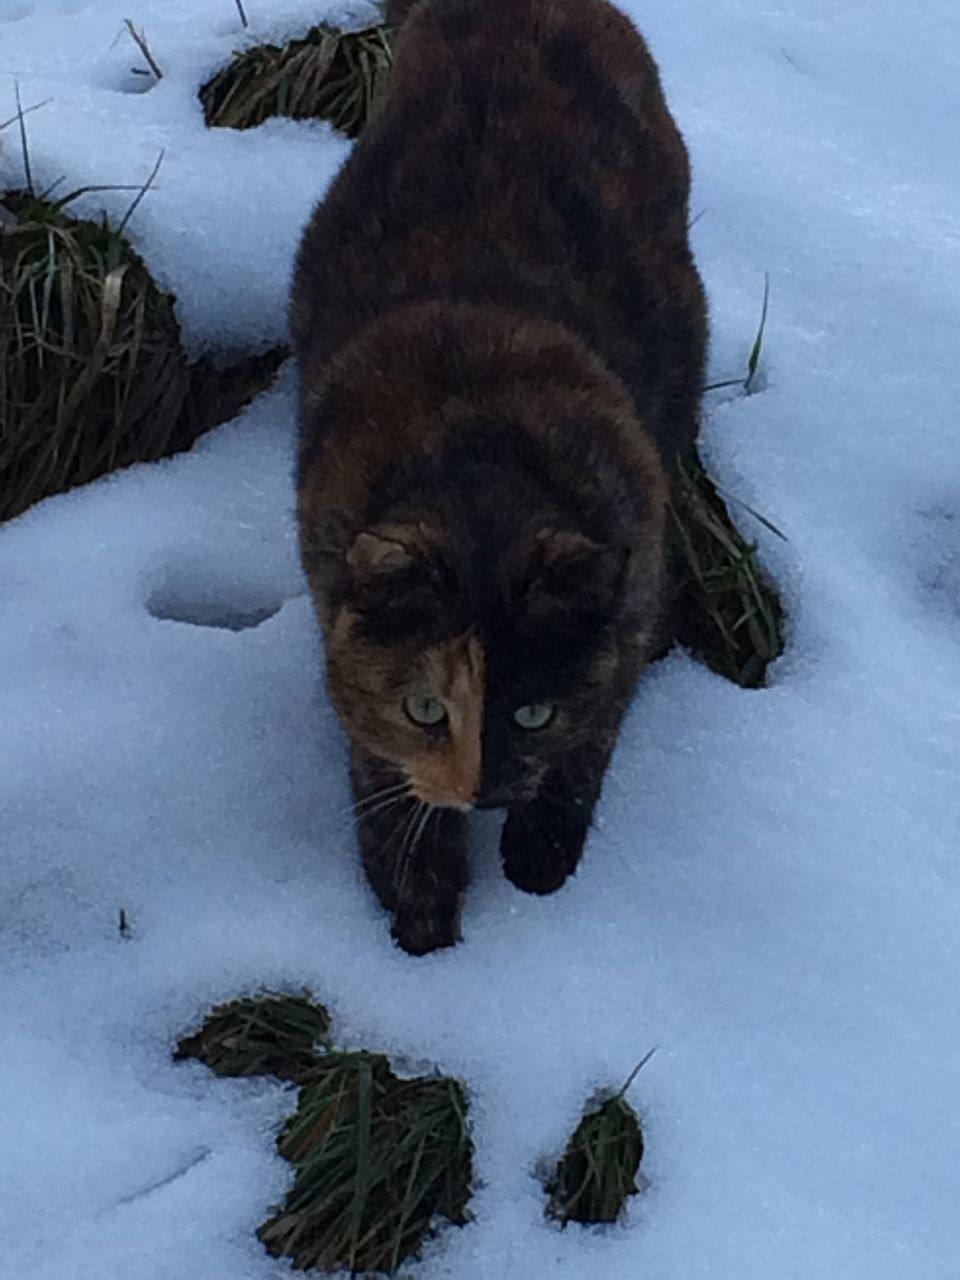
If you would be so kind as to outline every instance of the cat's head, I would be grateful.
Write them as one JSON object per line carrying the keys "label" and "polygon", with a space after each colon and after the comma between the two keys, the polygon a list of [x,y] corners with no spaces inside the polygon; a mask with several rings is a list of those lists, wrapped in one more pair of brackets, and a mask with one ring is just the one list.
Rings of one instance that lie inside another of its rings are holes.
{"label": "cat's head", "polygon": [[304,368],[298,505],[303,561],[326,636],[328,682],[337,710],[360,757],[388,761],[424,802],[457,808],[509,802],[531,795],[548,770],[572,750],[611,743],[661,612],[667,487],[665,468],[626,388],[596,355],[561,325],[491,308],[426,304],[392,312],[344,347],[328,364]]}
{"label": "cat's head", "polygon": [[552,766],[573,750],[611,740],[632,686],[642,635],[624,629],[624,596],[630,574],[630,552],[623,546],[599,544],[575,529],[544,526],[529,529],[494,563],[469,563],[448,531],[432,520],[381,523],[356,535],[346,557],[347,585],[327,635],[328,678],[333,700],[359,754],[389,762],[418,799],[431,805],[461,809],[505,805],[532,796]]}

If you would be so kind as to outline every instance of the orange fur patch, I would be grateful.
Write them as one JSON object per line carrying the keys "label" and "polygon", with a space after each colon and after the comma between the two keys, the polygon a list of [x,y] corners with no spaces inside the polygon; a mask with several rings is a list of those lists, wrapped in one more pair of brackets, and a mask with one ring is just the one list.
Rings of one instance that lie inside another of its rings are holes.
{"label": "orange fur patch", "polygon": [[430,686],[446,706],[449,723],[449,736],[408,763],[413,793],[424,803],[467,810],[474,802],[480,785],[481,771],[481,742],[484,700],[485,663],[483,647],[475,637],[463,636],[437,647],[427,655]]}

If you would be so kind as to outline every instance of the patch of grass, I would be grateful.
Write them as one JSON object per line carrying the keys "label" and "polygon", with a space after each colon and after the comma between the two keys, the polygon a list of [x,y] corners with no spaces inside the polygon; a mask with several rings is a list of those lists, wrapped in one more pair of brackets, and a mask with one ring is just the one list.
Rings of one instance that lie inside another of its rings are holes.
{"label": "patch of grass", "polygon": [[208,361],[187,365],[172,297],[158,289],[143,262],[118,229],[106,223],[72,218],[65,208],[81,191],[55,201],[24,191],[0,195],[0,521],[13,518],[44,497],[88,482],[114,469],[159,458],[190,447],[201,433],[234,415],[257,392],[269,384],[286,352],[279,349],[221,370]]}
{"label": "patch of grass", "polygon": [[[733,524],[723,499],[696,458],[679,470],[670,511],[679,586],[675,603],[675,639],[712,669],[743,687],[754,688],[764,685],[768,665],[783,652],[786,618],[777,592],[758,562],[756,545],[748,542]],[[754,513],[755,517],[782,537],[767,519]]]}
{"label": "patch of grass", "polygon": [[301,1093],[297,1114],[287,1123],[278,1141],[279,1152],[296,1166],[296,1178],[283,1207],[257,1233],[270,1252],[290,1258],[294,1267],[393,1274],[404,1260],[418,1255],[438,1216],[460,1226],[465,1222],[472,1174],[472,1143],[467,1129],[465,1096],[458,1081],[441,1077],[402,1080],[394,1075],[385,1057],[363,1052],[329,1054],[316,1066]]}
{"label": "patch of grass", "polygon": [[0,520],[12,517],[45,495],[85,482],[116,467],[161,456],[188,445],[180,423],[191,380],[171,299],[157,288],[145,266],[121,235],[105,223],[70,219],[62,204],[15,192],[0,199],[0,469]]}
{"label": "patch of grass", "polygon": [[300,1085],[297,1111],[284,1126],[277,1143],[280,1154],[295,1166],[295,1179],[287,1198],[257,1232],[268,1252],[289,1259],[294,1268],[393,1274],[405,1260],[417,1256],[441,1217],[456,1225],[465,1224],[472,1177],[473,1147],[467,1124],[467,1100],[459,1081],[441,1076],[400,1079],[385,1056],[364,1051],[340,1052],[330,1049],[328,1012],[308,997],[267,993],[217,1006],[198,1032],[179,1041],[174,1058],[199,1058],[220,1076],[275,1075]]}
{"label": "patch of grass", "polygon": [[302,1081],[317,1064],[318,1047],[329,1048],[330,1017],[326,1009],[307,996],[266,993],[258,996],[235,1000],[216,1007],[207,1018],[199,1031],[179,1040],[174,1059],[199,1059],[219,1076],[244,1077],[271,1074],[285,1080]]}
{"label": "patch of grass", "polygon": [[238,54],[201,89],[200,96],[208,126],[242,129],[255,127],[271,116],[326,119],[350,138],[356,137],[377,105],[392,67],[391,29],[379,24],[351,33],[318,24],[302,38],[283,45],[257,45]]}
{"label": "patch of grass", "polygon": [[638,1193],[637,1176],[644,1149],[642,1130],[637,1115],[626,1099],[623,1091],[585,1111],[547,1185],[548,1201],[545,1213],[563,1226],[572,1221],[584,1224],[615,1223],[620,1217],[628,1198]]}
{"label": "patch of grass", "polygon": [[[758,563],[756,545],[747,541],[730,518],[725,499],[706,473],[696,451],[679,469],[670,509],[674,565],[678,584],[674,617],[674,638],[710,668],[743,687],[754,688],[764,685],[769,664],[782,654],[785,638],[785,614],[776,589]],[[765,274],[760,318],[744,377],[708,385],[707,391],[737,386],[745,396],[752,393],[761,357],[769,303],[769,277]],[[739,503],[750,515],[779,538],[785,537],[769,519],[745,504]]]}
{"label": "patch of grass", "polygon": [[746,373],[743,378],[726,379],[716,383],[709,384],[703,389],[707,392],[728,388],[738,387],[747,395],[752,394],[762,352],[770,296],[769,273],[764,272],[764,286],[758,330],[748,356]]}

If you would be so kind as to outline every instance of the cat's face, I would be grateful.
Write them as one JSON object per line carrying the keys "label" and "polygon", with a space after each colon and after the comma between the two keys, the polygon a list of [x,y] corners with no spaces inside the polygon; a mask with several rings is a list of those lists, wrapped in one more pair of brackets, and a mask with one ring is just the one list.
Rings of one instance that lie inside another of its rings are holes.
{"label": "cat's face", "polygon": [[350,583],[327,636],[328,678],[332,696],[353,744],[364,755],[391,763],[417,799],[434,806],[461,809],[505,805],[532,796],[553,764],[564,754],[610,730],[622,710],[621,658],[616,625],[628,557],[625,548],[601,547],[576,532],[540,528],[499,565],[471,572],[457,563],[441,532],[421,524],[390,524],[359,534],[347,556]]}

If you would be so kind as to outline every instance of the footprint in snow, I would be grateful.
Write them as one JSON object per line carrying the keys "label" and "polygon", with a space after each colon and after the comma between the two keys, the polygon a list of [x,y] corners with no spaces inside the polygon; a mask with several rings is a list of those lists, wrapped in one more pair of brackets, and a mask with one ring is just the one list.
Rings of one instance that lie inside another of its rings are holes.
{"label": "footprint in snow", "polygon": [[165,569],[145,601],[147,611],[159,621],[238,632],[258,627],[278,613],[290,596],[280,593],[275,579],[264,574],[244,577],[233,559],[224,558],[221,563],[211,562],[208,556],[185,557],[178,565]]}

